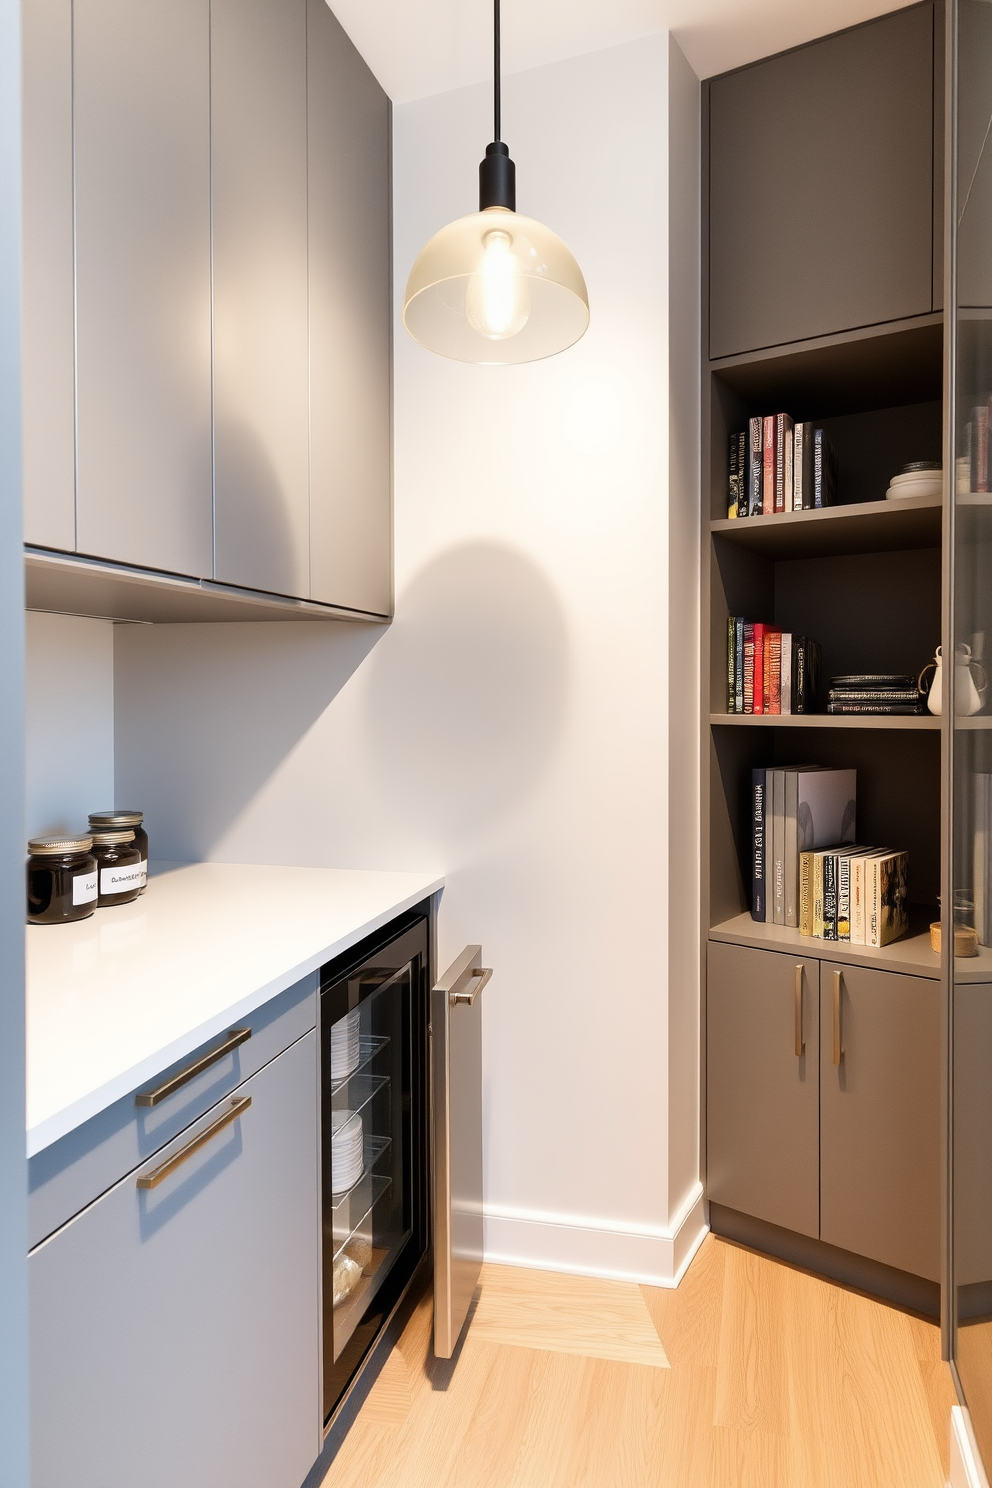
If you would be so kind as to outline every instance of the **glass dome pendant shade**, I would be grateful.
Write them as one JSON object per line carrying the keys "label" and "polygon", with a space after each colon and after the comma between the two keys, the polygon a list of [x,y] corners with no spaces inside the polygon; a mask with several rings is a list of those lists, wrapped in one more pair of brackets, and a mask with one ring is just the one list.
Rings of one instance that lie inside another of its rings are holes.
{"label": "glass dome pendant shade", "polygon": [[402,318],[407,331],[425,348],[452,359],[479,364],[513,364],[541,360],[566,349],[580,339],[589,324],[588,296],[581,269],[562,240],[540,222],[515,213],[515,165],[500,136],[499,0],[495,0],[495,137],[479,167],[480,212],[459,219],[442,229],[424,246],[409,275]]}

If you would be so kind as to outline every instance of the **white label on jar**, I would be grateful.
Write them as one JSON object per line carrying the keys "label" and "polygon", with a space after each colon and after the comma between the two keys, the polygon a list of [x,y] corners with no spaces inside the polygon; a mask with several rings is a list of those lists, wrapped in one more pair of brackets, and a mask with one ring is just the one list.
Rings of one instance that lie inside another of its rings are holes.
{"label": "white label on jar", "polygon": [[147,860],[142,860],[138,866],[140,870],[140,881],[141,887],[145,887],[147,883]]}
{"label": "white label on jar", "polygon": [[97,897],[97,872],[75,875],[72,880],[72,898],[74,906],[93,902]]}
{"label": "white label on jar", "polygon": [[143,880],[141,863],[106,867],[100,869],[100,896],[121,894],[140,887]]}

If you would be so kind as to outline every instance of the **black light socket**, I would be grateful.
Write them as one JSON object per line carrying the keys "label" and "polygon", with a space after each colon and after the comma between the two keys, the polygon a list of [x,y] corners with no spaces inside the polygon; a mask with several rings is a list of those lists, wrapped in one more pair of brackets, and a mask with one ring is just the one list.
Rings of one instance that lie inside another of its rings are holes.
{"label": "black light socket", "polygon": [[494,141],[487,146],[485,157],[479,167],[480,212],[492,207],[499,207],[516,211],[515,178],[515,164],[509,156],[508,148],[502,141]]}

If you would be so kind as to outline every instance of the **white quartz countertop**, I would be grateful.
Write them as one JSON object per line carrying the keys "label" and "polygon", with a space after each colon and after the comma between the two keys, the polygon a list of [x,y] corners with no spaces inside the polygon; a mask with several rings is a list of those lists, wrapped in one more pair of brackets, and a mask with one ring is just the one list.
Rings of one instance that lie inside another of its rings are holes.
{"label": "white quartz countertop", "polygon": [[146,893],[129,905],[99,910],[87,920],[61,926],[27,927],[27,1152],[32,1156],[334,957],[443,886],[443,877],[429,874],[208,863],[191,865],[153,865]]}

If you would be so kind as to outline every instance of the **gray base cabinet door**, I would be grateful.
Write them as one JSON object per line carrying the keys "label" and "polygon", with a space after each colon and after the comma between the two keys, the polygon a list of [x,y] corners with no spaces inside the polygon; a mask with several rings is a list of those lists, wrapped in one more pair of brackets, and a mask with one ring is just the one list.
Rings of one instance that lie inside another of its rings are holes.
{"label": "gray base cabinet door", "polygon": [[821,1240],[935,1282],[940,1279],[940,987],[934,980],[823,963],[821,970]]}
{"label": "gray base cabinet door", "polygon": [[819,1229],[818,1115],[819,963],[815,960],[713,942],[709,944],[707,990],[707,1150],[708,1198],[766,1221],[815,1238]]}
{"label": "gray base cabinet door", "polygon": [[[317,1035],[310,1031],[141,1167],[112,1188],[30,1255],[32,1488],[292,1488],[299,1488],[320,1449],[320,1418],[318,1350]],[[141,1187],[199,1135],[207,1139],[152,1187]]]}

